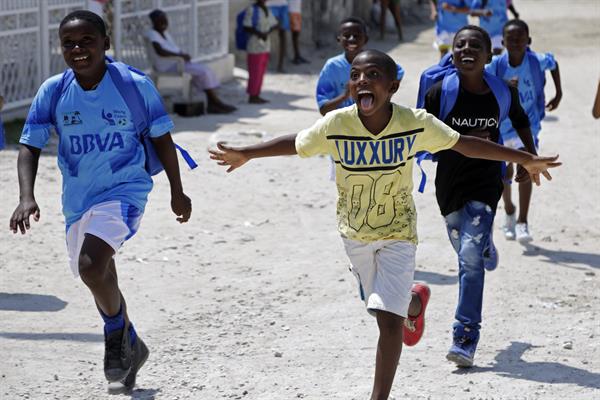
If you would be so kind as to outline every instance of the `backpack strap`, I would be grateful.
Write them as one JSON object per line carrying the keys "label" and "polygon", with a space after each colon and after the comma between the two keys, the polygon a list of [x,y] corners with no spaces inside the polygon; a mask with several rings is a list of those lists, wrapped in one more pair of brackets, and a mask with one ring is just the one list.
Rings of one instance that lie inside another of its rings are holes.
{"label": "backpack strap", "polygon": [[528,57],[533,82],[536,93],[536,105],[541,119],[543,119],[545,115],[545,96],[544,92],[545,82],[545,75],[544,71],[542,71],[540,63],[535,53],[528,48],[526,53],[526,57]]}
{"label": "backpack strap", "polygon": [[490,88],[494,95],[498,103],[499,107],[499,119],[498,124],[502,121],[507,118],[510,110],[512,100],[510,91],[506,82],[501,78],[493,75],[485,71],[484,74],[484,79]]}
{"label": "backpack strap", "polygon": [[460,85],[460,80],[458,76],[458,72],[454,69],[445,75],[442,81],[442,88],[440,99],[440,113],[439,120],[444,121],[445,119],[452,110],[457,101]]}
{"label": "backpack strap", "polygon": [[496,68],[496,73],[494,74],[500,78],[503,78],[508,68],[508,52],[504,52],[503,54],[498,57],[495,64]]}

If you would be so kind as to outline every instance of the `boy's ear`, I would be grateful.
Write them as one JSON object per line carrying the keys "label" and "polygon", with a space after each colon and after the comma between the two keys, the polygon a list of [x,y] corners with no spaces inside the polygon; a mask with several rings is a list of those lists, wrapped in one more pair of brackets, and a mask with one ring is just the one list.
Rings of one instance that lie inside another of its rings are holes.
{"label": "boy's ear", "polygon": [[530,46],[532,42],[532,41],[531,37],[528,37],[528,45]]}
{"label": "boy's ear", "polygon": [[110,40],[109,36],[106,36],[104,42],[104,49],[105,51],[110,49]]}
{"label": "boy's ear", "polygon": [[391,95],[395,94],[398,90],[399,89],[400,81],[396,79],[394,79],[391,84],[389,91],[389,92]]}

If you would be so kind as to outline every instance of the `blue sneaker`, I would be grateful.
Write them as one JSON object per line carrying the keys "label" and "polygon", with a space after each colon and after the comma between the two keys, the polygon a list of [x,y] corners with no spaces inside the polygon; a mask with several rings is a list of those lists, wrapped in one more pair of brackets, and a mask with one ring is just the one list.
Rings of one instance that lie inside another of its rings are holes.
{"label": "blue sneaker", "polygon": [[489,243],[487,248],[483,251],[483,265],[486,271],[492,271],[496,269],[498,265],[499,261],[499,257],[498,252],[493,242],[493,235],[494,234],[490,233]]}
{"label": "blue sneaker", "polygon": [[474,355],[476,350],[479,338],[479,331],[475,329],[462,326],[454,327],[453,334],[453,343],[446,357],[450,361],[454,362],[459,367],[468,368],[473,366]]}

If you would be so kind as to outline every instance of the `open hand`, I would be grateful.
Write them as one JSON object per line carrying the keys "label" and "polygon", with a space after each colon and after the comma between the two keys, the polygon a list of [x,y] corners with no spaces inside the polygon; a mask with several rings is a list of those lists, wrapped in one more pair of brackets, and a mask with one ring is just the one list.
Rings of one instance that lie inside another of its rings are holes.
{"label": "open hand", "polygon": [[184,223],[188,221],[191,215],[192,208],[191,199],[182,192],[171,195],[171,206],[173,213],[177,216],[176,220],[181,223]]}
{"label": "open hand", "polygon": [[556,109],[558,106],[561,100],[562,96],[562,94],[558,94],[551,100],[550,100],[546,106],[546,108],[548,111],[552,111]]}
{"label": "open hand", "polygon": [[557,155],[553,157],[549,157],[533,156],[533,158],[523,163],[522,167],[526,169],[534,183],[538,186],[541,184],[540,179],[540,173],[548,180],[553,180],[547,169],[558,167],[563,163],[555,161],[560,157]]}
{"label": "open hand", "polygon": [[30,222],[29,218],[33,215],[34,221],[39,221],[40,217],[40,210],[35,200],[29,200],[21,201],[14,211],[10,220],[9,227],[11,231],[15,234],[20,229],[21,234],[25,234],[26,230],[30,230]]}
{"label": "open hand", "polygon": [[229,166],[226,172],[231,172],[246,163],[249,159],[243,152],[236,148],[227,145],[223,142],[218,142],[217,145],[218,150],[209,149],[208,151],[210,154],[210,158],[217,161],[217,164],[224,166]]}

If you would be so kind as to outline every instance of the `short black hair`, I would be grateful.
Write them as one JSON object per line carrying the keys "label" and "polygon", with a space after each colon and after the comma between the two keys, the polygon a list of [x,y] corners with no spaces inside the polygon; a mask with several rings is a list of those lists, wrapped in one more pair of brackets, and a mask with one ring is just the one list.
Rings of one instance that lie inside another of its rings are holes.
{"label": "short black hair", "polygon": [[527,24],[527,23],[522,20],[518,19],[513,19],[506,22],[503,27],[503,34],[504,34],[508,27],[511,26],[516,26],[522,29],[526,32],[527,36],[529,36],[529,28]]}
{"label": "short black hair", "polygon": [[368,28],[366,23],[362,18],[354,16],[344,18],[339,24],[338,31],[339,32],[341,26],[348,23],[356,24],[360,26],[363,32],[363,33],[368,34]]}
{"label": "short black hair", "polygon": [[382,69],[387,78],[391,80],[397,80],[397,65],[393,59],[387,54],[378,50],[369,49],[361,52],[353,59],[355,60],[361,57],[367,57]]}
{"label": "short black hair", "polygon": [[59,26],[59,31],[66,23],[76,20],[82,20],[91,23],[101,35],[102,37],[106,37],[106,26],[102,18],[98,15],[90,11],[86,10],[78,10],[70,13],[65,17],[64,17]]}
{"label": "short black hair", "polygon": [[149,18],[153,21],[157,18],[163,15],[165,15],[167,14],[163,11],[159,9],[155,9],[149,13]]}
{"label": "short black hair", "polygon": [[492,51],[492,45],[490,36],[488,32],[484,29],[479,26],[473,25],[466,25],[459,29],[454,36],[453,42],[453,46],[454,48],[454,43],[459,34],[463,31],[468,30],[474,30],[480,32],[483,37],[484,44],[488,52],[491,53]]}

